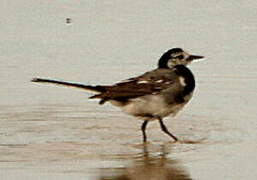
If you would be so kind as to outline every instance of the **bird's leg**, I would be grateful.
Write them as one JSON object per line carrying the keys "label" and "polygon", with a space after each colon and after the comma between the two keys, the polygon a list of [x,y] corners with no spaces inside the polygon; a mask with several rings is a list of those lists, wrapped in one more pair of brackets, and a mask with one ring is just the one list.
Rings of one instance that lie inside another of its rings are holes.
{"label": "bird's leg", "polygon": [[174,136],[174,135],[170,133],[165,125],[162,120],[162,118],[158,118],[159,120],[160,125],[163,132],[164,132],[174,139],[176,143],[177,140],[178,142],[178,138]]}
{"label": "bird's leg", "polygon": [[143,142],[146,142],[147,138],[146,133],[145,134],[146,127],[148,123],[148,120],[145,120],[142,125],[141,128],[143,135]]}

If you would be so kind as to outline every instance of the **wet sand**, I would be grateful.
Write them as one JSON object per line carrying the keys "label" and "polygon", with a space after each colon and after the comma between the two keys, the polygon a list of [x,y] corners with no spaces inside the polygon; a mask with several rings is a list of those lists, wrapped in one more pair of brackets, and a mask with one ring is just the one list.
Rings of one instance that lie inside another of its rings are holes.
{"label": "wet sand", "polygon": [[[243,180],[257,179],[257,148],[256,141],[257,133],[256,92],[257,88],[256,37],[256,2],[237,3],[228,1],[220,3],[200,2],[158,2],[152,1],[132,3],[128,1],[116,2],[112,1],[104,2],[45,2],[40,4],[34,1],[21,1],[4,3],[1,12],[5,12],[0,22],[2,26],[0,80],[1,84],[0,97],[0,179],[88,179],[93,180],[126,179],[180,179],[209,180],[224,179]],[[165,50],[178,45],[193,53],[206,56],[206,60],[189,65],[196,77],[197,86],[193,99],[175,118],[167,117],[164,122],[170,130],[181,139],[181,143],[173,143],[169,137],[162,133],[157,122],[150,123],[148,128],[149,144],[143,144],[140,128],[142,122],[124,114],[118,109],[108,104],[100,107],[95,100],[88,100],[89,93],[78,90],[47,85],[34,84],[29,81],[34,77],[48,77],[92,84],[108,84],[137,75],[154,68],[160,55]],[[69,25],[65,23],[67,18],[71,19]]]}
{"label": "wet sand", "polygon": [[170,130],[178,136],[184,142],[178,143],[173,143],[170,138],[162,133],[157,122],[151,122],[148,131],[150,142],[145,145],[141,143],[141,133],[140,129],[141,121],[137,121],[108,106],[102,109],[95,103],[89,101],[83,104],[56,104],[13,107],[5,107],[5,112],[1,114],[1,137],[0,154],[1,178],[6,179],[14,179],[18,176],[24,179],[120,179],[150,179],[150,177],[157,179],[252,179],[256,177],[255,171],[256,155],[256,145],[253,138],[243,129],[233,127],[232,120],[228,123],[221,122],[230,120],[212,118],[213,121],[206,121],[207,117],[185,113],[176,118],[167,118],[166,123]]}

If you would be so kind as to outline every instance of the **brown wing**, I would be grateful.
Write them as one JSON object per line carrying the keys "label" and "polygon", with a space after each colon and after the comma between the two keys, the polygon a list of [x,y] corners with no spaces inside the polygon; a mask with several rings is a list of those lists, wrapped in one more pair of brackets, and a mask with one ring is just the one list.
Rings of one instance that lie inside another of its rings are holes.
{"label": "brown wing", "polygon": [[126,101],[130,98],[134,98],[150,94],[157,94],[161,91],[166,89],[172,86],[177,79],[178,79],[176,74],[172,70],[168,69],[158,69],[151,71],[144,74],[140,76],[126,80],[126,81],[115,84],[112,86],[104,86],[105,92],[95,95],[89,98],[99,98],[101,99],[100,104],[104,103],[106,101],[111,100]]}

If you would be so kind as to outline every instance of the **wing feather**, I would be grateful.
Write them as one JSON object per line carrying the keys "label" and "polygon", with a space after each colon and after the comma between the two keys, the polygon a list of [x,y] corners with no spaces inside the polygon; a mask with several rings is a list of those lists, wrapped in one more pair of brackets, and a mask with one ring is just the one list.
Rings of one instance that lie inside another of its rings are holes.
{"label": "wing feather", "polygon": [[126,80],[111,86],[104,86],[104,87],[106,91],[91,97],[89,98],[98,98],[102,99],[101,104],[109,100],[115,100],[126,101],[130,98],[134,98],[146,95],[153,94],[157,94],[164,90],[173,86],[174,86],[176,81],[178,81],[178,77],[174,71],[170,69],[158,69],[151,71],[144,74],[140,76]]}

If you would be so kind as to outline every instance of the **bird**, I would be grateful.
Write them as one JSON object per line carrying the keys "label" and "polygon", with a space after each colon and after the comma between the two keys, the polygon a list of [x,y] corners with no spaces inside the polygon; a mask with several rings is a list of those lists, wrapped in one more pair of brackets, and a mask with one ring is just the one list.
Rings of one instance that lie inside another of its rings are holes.
{"label": "bird", "polygon": [[204,58],[204,56],[190,54],[182,49],[178,47],[167,50],[159,59],[157,68],[150,71],[146,72],[141,75],[127,79],[111,85],[89,85],[43,78],[34,78],[30,81],[40,83],[48,83],[78,88],[92,92],[94,94],[88,98],[91,99],[99,99],[99,104],[101,105],[108,102],[115,106],[119,107],[122,111],[139,119],[143,120],[141,127],[143,142],[147,142],[146,128],[149,122],[155,120],[159,121],[160,127],[163,132],[172,138],[174,142],[178,141],[178,138],[170,132],[164,123],[163,118],[170,115],[174,116],[188,103],[192,96],[195,89],[195,79],[193,74],[187,66],[189,64],[193,61]]}

